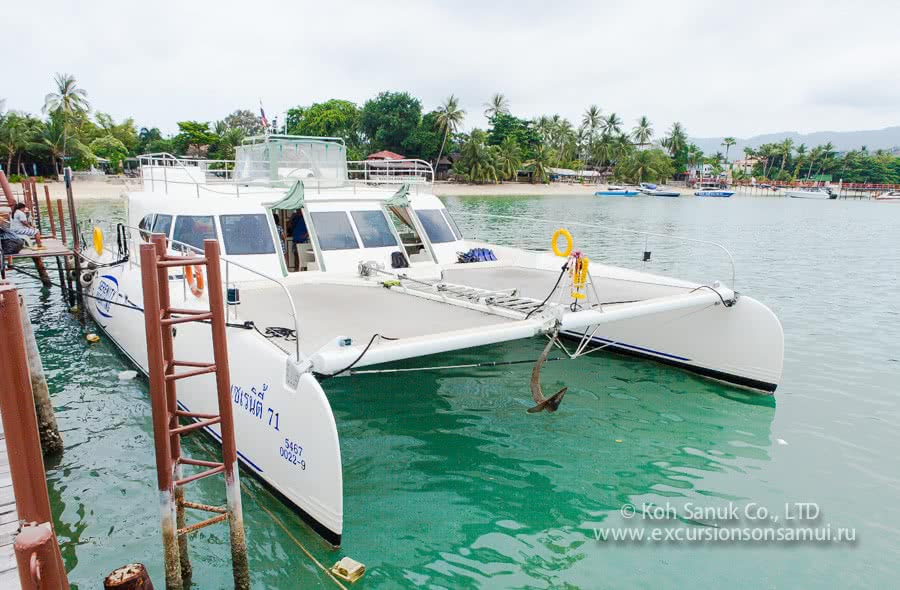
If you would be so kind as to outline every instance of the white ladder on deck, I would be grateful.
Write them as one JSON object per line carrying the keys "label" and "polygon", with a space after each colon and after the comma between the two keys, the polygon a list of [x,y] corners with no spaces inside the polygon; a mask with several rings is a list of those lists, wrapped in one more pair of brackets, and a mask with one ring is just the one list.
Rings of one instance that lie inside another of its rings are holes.
{"label": "white ladder on deck", "polygon": [[488,307],[501,308],[526,315],[541,306],[542,302],[532,298],[517,296],[517,289],[491,290],[446,282],[442,282],[429,286],[420,285],[407,286],[407,290],[436,294],[446,299],[455,299],[466,302],[484,305]]}

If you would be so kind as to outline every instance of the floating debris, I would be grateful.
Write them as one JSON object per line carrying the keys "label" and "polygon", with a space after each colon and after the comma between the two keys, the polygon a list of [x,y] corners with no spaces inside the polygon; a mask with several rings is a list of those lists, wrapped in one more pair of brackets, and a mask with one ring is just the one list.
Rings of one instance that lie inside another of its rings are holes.
{"label": "floating debris", "polygon": [[91,343],[95,343],[100,341],[100,338],[97,334],[93,333],[88,333],[85,337],[87,341]]}
{"label": "floating debris", "polygon": [[137,375],[137,371],[131,370],[125,370],[118,373],[118,379],[121,381],[125,381],[134,379]]}
{"label": "floating debris", "polygon": [[783,439],[779,438],[777,439],[776,440],[777,444],[782,445],[788,445],[788,443]]}
{"label": "floating debris", "polygon": [[346,556],[334,564],[330,570],[333,575],[348,582],[353,583],[360,579],[365,572],[365,566],[361,563],[349,557]]}

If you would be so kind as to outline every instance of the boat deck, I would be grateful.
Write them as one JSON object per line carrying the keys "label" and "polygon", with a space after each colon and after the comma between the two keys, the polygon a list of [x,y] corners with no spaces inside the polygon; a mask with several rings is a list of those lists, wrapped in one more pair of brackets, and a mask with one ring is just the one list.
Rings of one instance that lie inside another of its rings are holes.
{"label": "boat deck", "polygon": [[[376,333],[388,338],[402,339],[472,328],[507,324],[517,319],[424,298],[395,289],[387,289],[374,282],[370,286],[339,284],[303,284],[290,286],[289,290],[297,308],[300,330],[300,351],[305,354],[312,354],[339,336],[352,338],[353,345],[365,345]],[[507,266],[455,268],[444,271],[444,282],[493,291],[516,289],[520,297],[543,301],[556,282],[559,272]],[[680,294],[692,288],[673,280],[670,284],[653,283],[634,279],[594,277],[597,292],[603,305],[637,305],[642,301]],[[284,295],[273,289],[244,291],[237,321],[252,320],[260,330],[273,326],[289,327],[293,325],[286,309]],[[273,342],[287,352],[294,353],[295,343],[281,338],[272,338]],[[410,290],[429,292],[429,287],[410,282]]]}

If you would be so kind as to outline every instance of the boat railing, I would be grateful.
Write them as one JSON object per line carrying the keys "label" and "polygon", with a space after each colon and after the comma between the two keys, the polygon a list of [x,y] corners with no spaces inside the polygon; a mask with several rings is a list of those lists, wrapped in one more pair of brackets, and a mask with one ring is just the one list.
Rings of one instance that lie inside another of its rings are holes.
{"label": "boat railing", "polygon": [[[645,264],[651,260],[651,239],[659,239],[686,244],[694,244],[719,252],[730,270],[731,278],[730,288],[734,290],[736,283],[736,267],[733,255],[725,246],[720,243],[708,240],[655,232],[651,232],[602,224],[571,221],[552,220],[525,216],[477,213],[455,209],[451,211],[454,218],[462,218],[469,217],[487,220],[510,221],[516,222],[512,246],[534,250],[536,244],[535,239],[543,239],[548,232],[533,232],[533,225],[539,225],[554,229],[561,228],[576,228],[588,230],[593,233],[612,232],[643,237],[642,245],[643,249],[640,253],[641,269],[645,271]],[[499,243],[497,236],[491,235],[489,240]],[[490,232],[494,234],[501,232]]]}
{"label": "boat railing", "polygon": [[[128,263],[133,267],[139,267],[139,245],[148,242],[153,232],[125,224],[99,220],[88,219],[80,222],[81,244],[91,244],[83,239],[86,231],[93,231],[93,227],[99,227],[105,236],[117,235],[116,251],[104,240],[103,249],[109,252],[119,260],[123,259],[123,251],[128,252]],[[300,332],[299,319],[295,302],[288,288],[282,280],[237,261],[227,255],[223,254],[219,258],[224,264],[225,289],[227,294],[229,288],[234,287],[236,282],[232,280],[231,266],[236,267],[267,282],[276,284],[279,290],[283,293],[296,336],[295,341],[294,359],[300,363]],[[170,248],[185,254],[189,253],[203,255],[202,249],[166,236]],[[122,244],[119,238],[119,226],[126,229],[125,239],[126,243]]]}
{"label": "boat railing", "polygon": [[330,188],[410,184],[415,185],[432,184],[434,180],[434,170],[430,163],[420,159],[347,161],[345,171],[341,165],[328,170],[334,175],[316,175],[310,167],[295,160],[281,161],[262,160],[256,161],[241,160],[242,169],[248,167],[263,174],[247,177],[237,176],[238,162],[233,160],[180,158],[170,153],[161,152],[138,156],[141,181],[145,190],[169,194],[170,190],[182,194],[187,190],[196,196],[209,195],[240,197],[242,191],[246,194],[260,188],[288,189],[299,179],[307,188],[319,191]]}

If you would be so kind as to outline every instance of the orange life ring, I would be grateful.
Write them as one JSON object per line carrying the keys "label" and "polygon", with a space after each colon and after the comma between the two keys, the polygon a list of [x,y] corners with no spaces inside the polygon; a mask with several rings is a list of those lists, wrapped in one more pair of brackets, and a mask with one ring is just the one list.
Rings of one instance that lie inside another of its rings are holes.
{"label": "orange life ring", "polygon": [[202,297],[204,288],[204,281],[202,271],[198,267],[195,273],[194,266],[189,265],[184,267],[184,274],[191,292],[194,296],[198,298]]}

